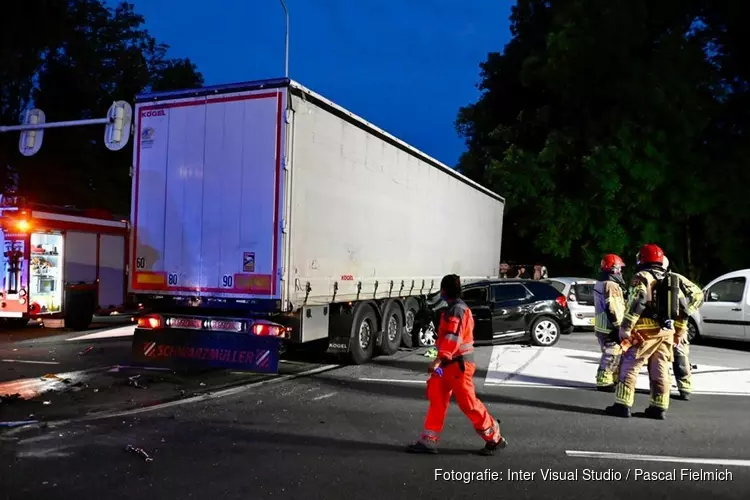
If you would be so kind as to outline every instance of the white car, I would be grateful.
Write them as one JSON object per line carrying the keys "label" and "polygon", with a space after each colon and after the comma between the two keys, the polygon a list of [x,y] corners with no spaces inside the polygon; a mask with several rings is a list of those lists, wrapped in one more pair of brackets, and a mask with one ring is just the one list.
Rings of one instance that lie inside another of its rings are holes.
{"label": "white car", "polygon": [[694,322],[690,326],[695,328],[695,332],[691,331],[692,340],[697,340],[701,337],[745,341],[750,341],[750,269],[744,269],[725,274],[711,281],[704,289],[704,302],[697,314],[693,316]]}
{"label": "white car", "polygon": [[571,314],[572,323],[575,328],[593,328],[595,316],[594,297],[594,287],[597,281],[589,278],[558,277],[541,280],[552,286],[567,298],[568,304]]}

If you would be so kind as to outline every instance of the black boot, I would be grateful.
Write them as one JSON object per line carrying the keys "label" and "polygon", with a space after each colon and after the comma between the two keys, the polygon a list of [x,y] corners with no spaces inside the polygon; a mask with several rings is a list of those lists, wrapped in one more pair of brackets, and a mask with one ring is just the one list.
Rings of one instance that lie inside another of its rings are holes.
{"label": "black boot", "polygon": [[610,384],[612,385],[601,386],[597,386],[597,390],[601,392],[613,393],[615,390],[615,384]]}
{"label": "black boot", "polygon": [[426,445],[421,442],[417,442],[410,445],[406,448],[407,453],[424,454],[438,454],[438,449],[435,447]]}
{"label": "black boot", "polygon": [[683,401],[689,401],[690,399],[690,393],[688,392],[680,392],[680,394],[678,398],[675,399],[679,399]]}
{"label": "black boot", "polygon": [[630,418],[631,414],[630,408],[626,406],[619,403],[615,403],[615,404],[604,409],[607,415],[615,416],[623,418]]}
{"label": "black boot", "polygon": [[665,420],[665,410],[654,406],[649,406],[645,411],[645,416],[649,418],[661,420]]}
{"label": "black boot", "polygon": [[479,451],[479,454],[485,456],[493,456],[496,450],[503,449],[507,447],[507,440],[502,436],[499,441],[491,443],[489,442],[486,443],[484,448]]}

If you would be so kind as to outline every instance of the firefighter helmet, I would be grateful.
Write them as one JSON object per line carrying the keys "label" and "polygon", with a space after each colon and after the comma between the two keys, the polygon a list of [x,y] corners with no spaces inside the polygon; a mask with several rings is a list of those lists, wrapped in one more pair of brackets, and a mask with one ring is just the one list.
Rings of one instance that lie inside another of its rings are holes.
{"label": "firefighter helmet", "polygon": [[656,244],[649,243],[642,246],[638,253],[637,262],[639,265],[644,264],[655,264],[662,265],[664,261],[664,251]]}
{"label": "firefighter helmet", "polygon": [[616,272],[625,266],[624,262],[618,255],[614,254],[607,254],[602,258],[600,266],[602,271],[609,272]]}

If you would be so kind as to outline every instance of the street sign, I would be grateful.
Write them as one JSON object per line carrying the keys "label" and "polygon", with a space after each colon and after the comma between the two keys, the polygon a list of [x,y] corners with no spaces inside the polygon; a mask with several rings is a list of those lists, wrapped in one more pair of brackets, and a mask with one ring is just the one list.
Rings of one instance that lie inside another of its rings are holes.
{"label": "street sign", "polygon": [[280,339],[276,337],[247,334],[166,329],[162,330],[141,329],[136,328],[133,336],[132,355],[135,363],[154,366],[166,366],[176,368],[203,367],[228,368],[233,370],[276,374],[279,368]]}
{"label": "street sign", "polygon": [[[25,130],[21,132],[19,142],[19,150],[22,155],[27,156],[32,156],[38,152],[41,147],[43,138],[44,130],[41,129],[37,130]],[[22,118],[22,125],[37,125],[44,124],[46,119],[44,112],[39,109],[32,109],[24,112]]]}
{"label": "street sign", "polygon": [[106,147],[112,151],[119,151],[127,145],[129,139],[132,120],[132,109],[129,103],[125,101],[115,101],[109,109],[107,115],[109,122],[106,126],[104,139]]}

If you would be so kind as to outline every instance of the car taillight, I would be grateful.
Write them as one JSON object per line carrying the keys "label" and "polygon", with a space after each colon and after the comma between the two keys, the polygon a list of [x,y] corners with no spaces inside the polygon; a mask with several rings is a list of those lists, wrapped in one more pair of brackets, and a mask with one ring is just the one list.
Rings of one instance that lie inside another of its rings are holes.
{"label": "car taillight", "polygon": [[161,324],[161,319],[156,316],[147,316],[138,318],[138,327],[146,329],[156,329],[160,328]]}
{"label": "car taillight", "polygon": [[284,328],[280,326],[263,323],[257,323],[253,325],[252,330],[253,334],[260,336],[280,336],[284,332]]}
{"label": "car taillight", "polygon": [[556,301],[560,306],[564,308],[568,306],[568,304],[567,300],[564,296],[560,295],[555,299]]}

